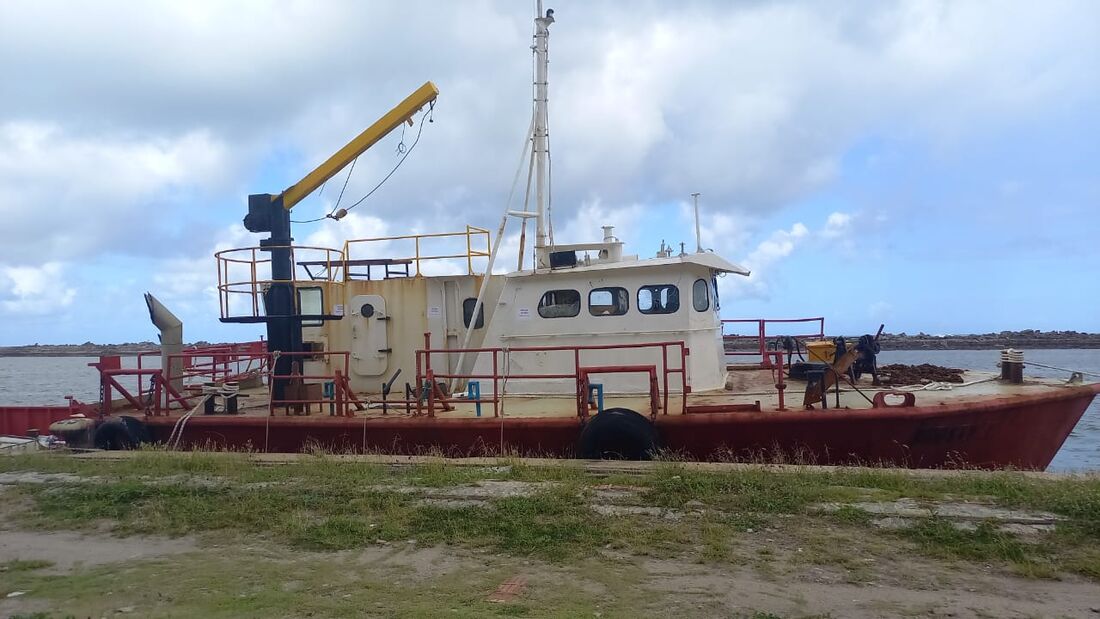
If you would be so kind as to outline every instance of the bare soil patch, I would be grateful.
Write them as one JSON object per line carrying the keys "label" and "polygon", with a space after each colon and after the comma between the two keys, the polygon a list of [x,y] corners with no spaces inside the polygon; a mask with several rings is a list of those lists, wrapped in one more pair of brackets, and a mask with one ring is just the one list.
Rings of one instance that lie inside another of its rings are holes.
{"label": "bare soil patch", "polygon": [[194,537],[172,538],[134,536],[121,538],[108,535],[93,535],[64,531],[52,531],[46,532],[19,530],[0,530],[0,564],[16,561],[44,561],[52,564],[48,572],[63,572],[79,567],[89,567],[173,555],[195,551],[198,547]]}

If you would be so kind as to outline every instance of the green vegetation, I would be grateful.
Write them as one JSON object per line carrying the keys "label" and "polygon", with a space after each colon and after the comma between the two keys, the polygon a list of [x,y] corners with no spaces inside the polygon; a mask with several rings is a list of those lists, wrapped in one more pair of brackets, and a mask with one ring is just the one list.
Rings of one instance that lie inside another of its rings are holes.
{"label": "green vegetation", "polygon": [[13,560],[4,563],[0,563],[0,573],[10,573],[32,571],[47,568],[53,566],[53,562],[42,560]]}
{"label": "green vegetation", "polygon": [[[746,566],[770,577],[806,564],[841,570],[849,583],[869,579],[868,561],[908,554],[965,571],[972,564],[998,566],[1004,573],[1052,579],[1071,572],[1100,582],[1100,478],[1045,478],[1010,472],[922,476],[882,469],[743,468],[718,473],[675,462],[660,463],[637,474],[589,475],[578,461],[540,467],[508,458],[486,466],[462,466],[442,460],[396,467],[321,454],[284,464],[258,464],[243,454],[149,452],[116,461],[33,455],[0,458],[0,473],[34,472],[37,477],[7,487],[20,507],[8,519],[29,529],[72,529],[123,536],[139,534],[202,535],[204,539],[256,539],[261,557],[223,557],[211,552],[143,563],[126,582],[139,587],[157,573],[165,580],[154,587],[186,614],[217,616],[284,614],[303,607],[302,590],[334,601],[309,607],[321,616],[358,616],[408,603],[407,616],[432,616],[440,608],[455,608],[448,616],[573,616],[598,612],[627,616],[653,602],[651,597],[629,594],[633,561],[674,559],[713,565]],[[347,550],[409,546],[419,548],[446,545],[499,556],[497,569],[435,578],[429,595],[407,581],[378,578],[363,589],[362,565],[351,565]],[[941,517],[914,518],[908,527],[885,529],[875,524],[880,517],[851,503],[890,502],[904,498],[926,503],[959,502],[1049,512],[1060,516],[1053,532],[1022,535],[1005,531],[993,522],[971,522],[965,527]],[[39,597],[88,599],[111,582],[111,569],[97,567],[63,579],[43,571],[50,562],[13,561],[0,565],[0,594],[21,589]],[[556,580],[554,602],[527,597],[515,603],[489,604],[484,596],[529,559],[585,573],[583,580]],[[280,548],[311,553],[306,565],[294,562],[292,579],[273,557]],[[255,574],[238,574],[242,559],[256,564]],[[188,579],[169,578],[177,560]],[[293,591],[277,589],[287,579],[303,583]],[[618,560],[613,578],[601,564]],[[93,604],[88,614],[112,612]],[[212,591],[196,598],[187,591]]]}

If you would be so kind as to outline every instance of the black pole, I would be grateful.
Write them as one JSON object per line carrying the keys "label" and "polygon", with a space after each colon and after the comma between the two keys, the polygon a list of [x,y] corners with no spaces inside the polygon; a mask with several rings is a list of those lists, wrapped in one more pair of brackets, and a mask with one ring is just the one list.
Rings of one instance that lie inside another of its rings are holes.
{"label": "black pole", "polygon": [[[294,275],[290,213],[283,206],[281,198],[268,194],[249,195],[249,212],[244,221],[245,227],[252,232],[270,232],[269,238],[260,240],[260,247],[269,252],[272,284],[264,294],[268,347],[269,353],[296,353],[302,351],[301,319],[298,314],[293,283]],[[273,374],[277,376],[289,376],[295,366],[301,367],[301,357],[292,355],[277,355],[274,361]],[[288,378],[274,380],[272,385],[273,399],[283,401]]]}

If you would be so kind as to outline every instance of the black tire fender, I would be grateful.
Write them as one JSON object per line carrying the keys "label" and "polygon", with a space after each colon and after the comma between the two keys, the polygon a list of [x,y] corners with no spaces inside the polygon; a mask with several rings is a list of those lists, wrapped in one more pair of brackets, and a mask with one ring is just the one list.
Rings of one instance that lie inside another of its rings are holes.
{"label": "black tire fender", "polygon": [[94,444],[96,448],[106,450],[129,450],[137,447],[137,441],[133,438],[125,421],[118,419],[111,419],[97,426],[94,435]]}
{"label": "black tire fender", "polygon": [[649,419],[634,411],[623,408],[609,408],[590,417],[581,432],[577,445],[577,453],[580,458],[593,459],[651,460],[660,447],[659,436],[654,425]]}
{"label": "black tire fender", "polygon": [[124,424],[135,447],[151,442],[150,434],[147,426],[141,419],[131,416],[119,416]]}

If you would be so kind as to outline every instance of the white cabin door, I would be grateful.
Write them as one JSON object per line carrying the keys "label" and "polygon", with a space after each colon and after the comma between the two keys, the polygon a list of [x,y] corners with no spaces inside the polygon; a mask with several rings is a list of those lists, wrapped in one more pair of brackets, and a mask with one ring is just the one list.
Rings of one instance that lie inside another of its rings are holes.
{"label": "white cabin door", "polygon": [[359,376],[380,376],[386,372],[390,353],[387,336],[387,325],[388,315],[386,311],[385,299],[379,295],[361,295],[353,297],[350,309],[352,340],[351,354],[352,358],[352,371]]}

